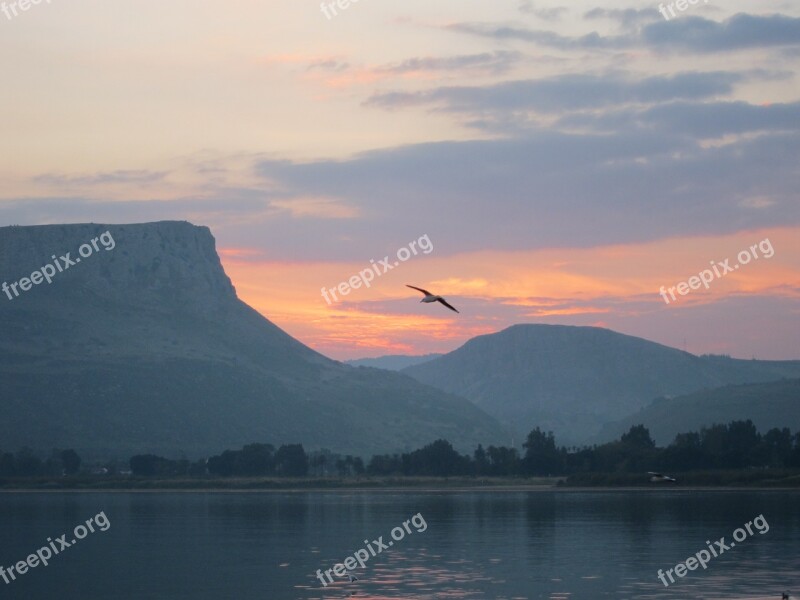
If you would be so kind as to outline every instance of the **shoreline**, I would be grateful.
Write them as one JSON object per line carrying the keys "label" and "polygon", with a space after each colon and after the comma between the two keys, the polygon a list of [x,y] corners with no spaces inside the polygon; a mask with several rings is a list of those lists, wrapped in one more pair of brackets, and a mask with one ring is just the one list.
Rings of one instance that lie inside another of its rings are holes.
{"label": "shoreline", "polygon": [[348,487],[305,487],[289,486],[280,488],[216,487],[124,487],[50,488],[20,487],[0,489],[0,494],[24,494],[131,493],[190,493],[245,494],[301,494],[305,493],[322,494],[445,494],[482,493],[611,493],[617,492],[650,494],[651,493],[716,492],[720,493],[741,492],[800,492],[796,486],[705,486],[698,485],[682,486],[573,486],[523,484],[519,485],[459,485],[455,486],[441,485],[369,487],[360,486]]}

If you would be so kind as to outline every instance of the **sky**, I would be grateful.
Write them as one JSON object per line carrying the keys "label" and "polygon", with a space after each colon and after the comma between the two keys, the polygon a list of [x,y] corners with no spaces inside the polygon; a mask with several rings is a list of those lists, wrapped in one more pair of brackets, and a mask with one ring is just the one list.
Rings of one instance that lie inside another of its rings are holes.
{"label": "sky", "polygon": [[[182,220],[210,227],[225,269],[242,299],[300,341],[335,359],[451,351],[473,337],[522,323],[601,326],[693,352],[765,359],[800,359],[800,3],[780,0],[668,3],[651,2],[430,0],[336,2],[252,0],[48,0],[23,9],[8,0],[0,4],[0,70],[3,74],[0,126],[0,224],[117,223]],[[442,295],[460,311],[421,302],[408,283]]]}

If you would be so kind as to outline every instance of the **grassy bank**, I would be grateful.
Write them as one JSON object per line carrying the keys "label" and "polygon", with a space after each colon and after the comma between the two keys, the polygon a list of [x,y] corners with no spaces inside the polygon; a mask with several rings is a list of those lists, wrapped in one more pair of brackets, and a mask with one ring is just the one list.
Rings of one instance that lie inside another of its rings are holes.
{"label": "grassy bank", "polygon": [[221,478],[202,477],[186,478],[150,478],[99,476],[80,476],[82,477],[0,479],[0,491],[44,490],[316,490],[357,489],[361,490],[414,489],[507,489],[546,488],[553,487],[564,478],[488,478],[466,477],[363,477],[341,478]]}
{"label": "grassy bank", "polygon": [[335,478],[218,478],[210,477],[148,478],[125,476],[81,476],[54,478],[16,478],[0,479],[0,491],[117,490],[171,490],[180,491],[203,490],[258,490],[269,491],[355,490],[378,491],[410,489],[415,490],[520,490],[616,487],[662,489],[706,487],[721,487],[800,488],[800,470],[762,469],[761,470],[703,471],[670,474],[677,479],[676,483],[650,483],[647,474],[603,473],[574,474],[567,477],[506,478],[500,477],[361,477]]}
{"label": "grassy bank", "polygon": [[656,484],[650,483],[647,475],[624,473],[586,473],[570,475],[560,485],[567,487],[652,487],[656,485],[662,487],[700,486],[709,487],[800,487],[800,470],[774,469],[749,469],[745,470],[729,470],[695,471],[683,473],[670,473],[677,481],[673,483],[662,483]]}

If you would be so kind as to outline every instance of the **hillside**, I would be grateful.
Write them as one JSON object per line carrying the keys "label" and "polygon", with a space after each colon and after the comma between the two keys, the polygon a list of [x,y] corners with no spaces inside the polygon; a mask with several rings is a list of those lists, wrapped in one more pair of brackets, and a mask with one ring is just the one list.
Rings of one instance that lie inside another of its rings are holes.
{"label": "hillside", "polygon": [[774,382],[726,386],[714,389],[701,391],[671,399],[661,398],[654,401],[644,409],[620,421],[606,425],[598,436],[598,443],[616,439],[633,425],[644,424],[650,431],[651,435],[658,445],[667,445],[673,441],[676,434],[699,430],[703,427],[715,424],[726,424],[733,420],[751,420],[762,433],[773,428],[789,427],[793,432],[800,430],[800,379],[789,379]]}
{"label": "hillside", "polygon": [[398,371],[410,366],[421,364],[442,356],[442,354],[433,353],[424,355],[386,355],[373,358],[368,358],[356,359],[345,361],[346,364],[353,366],[361,366],[385,369],[387,370]]}
{"label": "hillside", "polygon": [[624,418],[644,407],[657,397],[679,395],[727,384],[772,381],[785,377],[800,377],[800,361],[750,361],[711,357],[700,357],[639,338],[625,335],[601,328],[552,325],[516,325],[497,333],[473,338],[456,350],[432,361],[406,368],[403,372],[422,382],[469,399],[520,435],[537,426],[554,432],[559,443],[568,445],[584,443],[594,438],[604,424]]}
{"label": "hillside", "polygon": [[116,245],[108,251],[102,246],[90,256],[11,300],[0,295],[0,448],[15,450],[24,444],[48,452],[55,447],[72,447],[87,456],[124,458],[137,451],[196,457],[253,441],[275,443],[303,442],[308,448],[326,447],[337,452],[364,454],[414,448],[443,436],[462,448],[508,440],[504,428],[468,402],[418,383],[405,375],[374,369],[350,367],[326,358],[297,341],[239,300],[222,268],[210,230],[181,221],[131,225],[64,225],[0,228],[0,272],[4,281],[14,282],[68,251],[75,260],[80,245],[108,230]]}

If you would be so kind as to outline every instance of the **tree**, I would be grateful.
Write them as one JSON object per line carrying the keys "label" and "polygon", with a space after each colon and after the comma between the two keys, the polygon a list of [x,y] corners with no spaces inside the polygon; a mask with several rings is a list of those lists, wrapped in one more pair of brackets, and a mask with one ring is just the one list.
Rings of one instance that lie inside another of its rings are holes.
{"label": "tree", "polygon": [[752,421],[748,419],[745,421],[734,421],[729,424],[727,430],[725,454],[725,458],[726,466],[733,468],[742,468],[754,465],[757,450],[761,444],[761,437]]}
{"label": "tree", "polygon": [[60,455],[61,461],[66,475],[73,475],[78,472],[82,461],[78,454],[72,449],[62,450]]}
{"label": "tree", "polygon": [[[128,463],[134,476],[159,476],[170,477],[186,475],[189,471],[191,463],[186,459],[173,460],[150,454],[133,456]],[[113,473],[115,469],[113,465],[107,465],[108,473]]]}
{"label": "tree", "polygon": [[330,455],[329,450],[327,453],[318,451],[309,456],[309,463],[310,471],[313,476],[327,476],[327,462]]}
{"label": "tree", "polygon": [[513,448],[489,446],[487,452],[490,464],[490,474],[494,476],[513,476],[519,474],[520,470],[520,460],[517,450]]}
{"label": "tree", "polygon": [[701,446],[701,438],[699,433],[695,432],[677,434],[674,441],[664,451],[662,458],[663,468],[669,470],[687,471],[701,468],[703,466],[704,456]]}
{"label": "tree", "polygon": [[761,462],[767,466],[776,467],[786,467],[790,465],[792,450],[792,435],[789,428],[778,429],[775,427],[762,436]]}
{"label": "tree", "polygon": [[37,476],[41,474],[43,470],[43,463],[41,459],[33,453],[31,449],[27,448],[23,448],[17,452],[15,459],[16,475],[24,477],[29,476]]}
{"label": "tree", "polygon": [[704,466],[708,468],[723,468],[727,466],[726,461],[726,449],[728,437],[726,425],[719,424],[715,424],[708,428],[702,428],[700,432],[701,446],[704,458]]}
{"label": "tree", "polygon": [[370,475],[394,475],[403,473],[403,463],[401,457],[396,454],[392,455],[373,455],[367,466],[367,473]]}
{"label": "tree", "polygon": [[16,468],[14,455],[10,453],[0,453],[0,477],[13,477],[16,473]]}
{"label": "tree", "polygon": [[261,444],[255,443],[244,446],[241,451],[237,453],[235,469],[237,475],[250,476],[263,476],[273,474],[275,470],[274,446],[267,444]]}
{"label": "tree", "polygon": [[447,440],[439,439],[432,443],[403,456],[404,463],[404,473],[408,475],[444,476],[467,474],[469,470],[469,459],[459,454]]}
{"label": "tree", "polygon": [[156,475],[158,467],[158,463],[162,458],[151,454],[146,455],[136,455],[131,458],[129,462],[133,475],[146,477]]}
{"label": "tree", "polygon": [[473,456],[475,467],[475,471],[476,475],[483,475],[489,472],[489,462],[485,451],[481,444],[479,444],[475,451]]}
{"label": "tree", "polygon": [[650,449],[655,448],[655,443],[651,437],[649,431],[645,426],[640,424],[641,425],[632,426],[626,434],[623,434],[620,440],[622,443],[635,448],[646,449]]}
{"label": "tree", "polygon": [[236,463],[237,452],[230,450],[226,450],[220,455],[209,457],[207,466],[209,473],[219,476],[224,477],[232,476],[234,474]]}
{"label": "tree", "polygon": [[794,436],[794,445],[789,460],[789,466],[796,467],[800,468],[800,432],[797,432]]}
{"label": "tree", "polygon": [[303,477],[307,475],[308,471],[308,458],[303,448],[302,444],[288,444],[280,447],[275,455],[276,471],[277,474],[290,477]]}
{"label": "tree", "polygon": [[561,460],[561,454],[556,447],[554,436],[551,431],[546,434],[537,427],[528,434],[527,439],[523,446],[526,450],[525,456],[523,460],[524,469],[527,474],[544,476],[558,473],[562,471]]}

